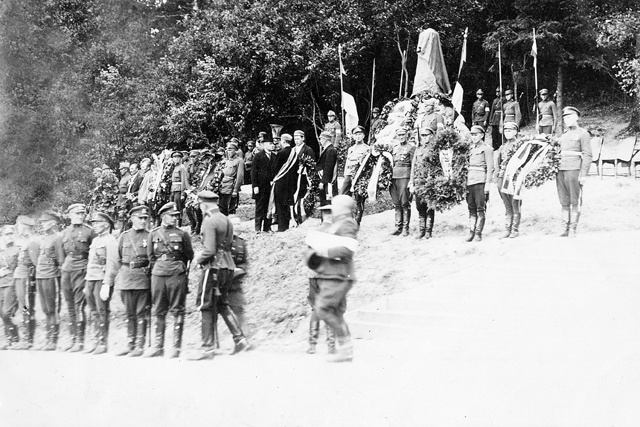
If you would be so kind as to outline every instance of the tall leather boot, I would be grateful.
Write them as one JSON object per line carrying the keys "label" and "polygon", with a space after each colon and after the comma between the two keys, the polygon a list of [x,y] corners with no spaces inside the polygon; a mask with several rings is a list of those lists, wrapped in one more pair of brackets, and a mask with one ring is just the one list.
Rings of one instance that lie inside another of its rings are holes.
{"label": "tall leather boot", "polygon": [[84,348],[85,330],[86,326],[86,322],[85,321],[84,321],[77,322],[76,328],[77,330],[77,338],[75,343],[73,347],[68,350],[70,352],[79,352],[83,350]]}
{"label": "tall leather boot", "polygon": [[336,336],[335,332],[329,325],[325,325],[326,329],[327,340],[328,350],[328,354],[334,354],[337,352],[336,347]]}
{"label": "tall leather boot", "polygon": [[143,357],[156,357],[164,355],[164,343],[165,335],[166,319],[164,315],[162,316],[157,316],[156,321],[156,326],[155,341],[154,346],[150,347],[144,352]]}
{"label": "tall leather boot", "polygon": [[469,220],[469,229],[470,233],[469,236],[464,240],[467,242],[471,242],[473,241],[475,236],[478,218],[477,215],[471,215],[470,213]]}
{"label": "tall leather boot", "polygon": [[187,359],[196,361],[201,360],[211,359],[214,357],[215,343],[215,336],[213,314],[214,316],[214,311],[201,311],[202,320],[201,324],[202,342],[202,347],[198,350],[187,353]]}
{"label": "tall leather boot", "polygon": [[231,309],[227,307],[227,308],[222,310],[220,314],[222,315],[224,321],[233,337],[235,345],[232,354],[234,354],[245,351],[250,349],[250,345],[247,340],[242,331],[235,315]]}
{"label": "tall leather boot", "polygon": [[416,235],[416,239],[423,239],[426,233],[426,222],[427,218],[425,213],[419,212],[418,224],[419,226],[419,232],[417,236]]}
{"label": "tall leather boot", "polygon": [[475,240],[478,241],[482,241],[482,234],[485,223],[486,217],[485,211],[481,211],[483,212],[478,212],[478,221],[476,225],[475,236]]}
{"label": "tall leather boot", "polygon": [[353,346],[348,328],[348,327],[344,321],[337,339],[338,341],[338,345],[336,353],[332,354],[329,354],[327,361],[332,362],[351,362],[353,359]]}
{"label": "tall leather boot", "polygon": [[357,209],[356,216],[356,221],[359,226],[361,225],[361,223],[363,215],[363,210],[359,209]]}
{"label": "tall leather boot", "polygon": [[68,345],[63,346],[58,350],[66,352],[72,349],[77,341],[77,325],[75,319],[76,318],[71,318],[68,324],[71,340],[68,344]]}
{"label": "tall leather boot", "polygon": [[169,354],[169,358],[178,358],[180,355],[182,339],[184,323],[184,315],[175,315],[174,318],[173,346]]}
{"label": "tall leather boot", "polygon": [[395,231],[391,234],[395,236],[402,234],[403,219],[403,211],[402,207],[396,207],[395,210]]}
{"label": "tall leather boot", "polygon": [[405,237],[409,235],[409,231],[411,212],[411,206],[407,207],[403,207],[403,229],[402,236],[406,236]]}
{"label": "tall leather boot", "polygon": [[32,344],[33,346],[35,337],[36,323],[35,316],[32,317],[34,318],[29,318],[28,323],[28,341],[31,346]]}
{"label": "tall leather boot", "polygon": [[46,330],[46,343],[44,347],[42,347],[43,352],[44,351],[53,351],[57,348],[52,344],[53,324],[51,320],[49,315],[47,315]]}
{"label": "tall leather boot", "polygon": [[311,319],[309,329],[309,347],[307,351],[308,354],[315,354],[316,350],[317,341],[318,341],[320,325],[320,321],[315,320]]}
{"label": "tall leather boot", "polygon": [[570,215],[570,223],[569,227],[568,236],[570,238],[575,238],[576,236],[576,231],[580,216],[580,212],[576,209],[572,209]]}
{"label": "tall leather boot", "polygon": [[426,230],[425,239],[430,239],[432,236],[433,229],[435,220],[435,210],[432,209],[428,209],[427,214],[427,219]]}
{"label": "tall leather boot", "polygon": [[505,233],[499,237],[500,239],[509,238],[511,234],[512,227],[514,216],[512,215],[505,215]]}
{"label": "tall leather boot", "polygon": [[127,346],[116,354],[116,356],[124,356],[130,354],[134,350],[136,346],[137,330],[137,323],[135,317],[127,317]]}
{"label": "tall leather boot", "polygon": [[97,346],[93,352],[94,355],[98,355],[107,353],[107,348],[108,326],[108,320],[99,319],[96,337],[97,342]]}
{"label": "tall leather boot", "polygon": [[511,238],[515,238],[519,236],[519,227],[521,218],[521,214],[519,212],[518,214],[514,214],[513,223],[510,235],[509,237]]}
{"label": "tall leather boot", "polygon": [[88,322],[90,331],[89,332],[90,335],[93,334],[94,338],[94,343],[90,344],[85,348],[84,353],[88,354],[94,352],[98,346],[99,342],[98,343],[100,319],[96,313],[89,315],[91,316]]}
{"label": "tall leather boot", "polygon": [[558,237],[567,237],[569,234],[570,222],[571,224],[570,217],[570,209],[568,208],[564,208],[563,206],[561,214],[561,233]]}
{"label": "tall leather boot", "polygon": [[134,349],[127,355],[130,357],[140,357],[144,352],[144,348],[146,341],[146,337],[147,321],[146,317],[142,317],[137,319],[136,341],[136,345]]}

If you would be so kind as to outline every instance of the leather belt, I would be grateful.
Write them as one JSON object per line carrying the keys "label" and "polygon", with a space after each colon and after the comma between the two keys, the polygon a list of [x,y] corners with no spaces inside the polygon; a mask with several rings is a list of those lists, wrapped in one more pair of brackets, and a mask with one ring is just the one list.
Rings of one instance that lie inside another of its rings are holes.
{"label": "leather belt", "polygon": [[183,256],[176,255],[172,254],[164,254],[158,258],[163,261],[174,260],[183,260]]}
{"label": "leather belt", "polygon": [[578,151],[566,150],[562,150],[561,153],[562,156],[582,156],[583,153]]}
{"label": "leather belt", "polygon": [[57,264],[57,260],[53,258],[43,258],[39,259],[39,264],[51,265],[55,265]]}
{"label": "leather belt", "polygon": [[148,260],[144,261],[132,261],[124,265],[127,265],[132,269],[145,267],[149,265],[149,261]]}
{"label": "leather belt", "polygon": [[88,259],[88,253],[83,253],[79,254],[71,252],[67,256],[71,257],[73,259]]}

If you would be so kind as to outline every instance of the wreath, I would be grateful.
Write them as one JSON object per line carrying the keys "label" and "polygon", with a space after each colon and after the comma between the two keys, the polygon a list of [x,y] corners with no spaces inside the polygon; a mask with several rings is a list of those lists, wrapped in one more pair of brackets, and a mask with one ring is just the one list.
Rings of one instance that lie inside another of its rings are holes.
{"label": "wreath", "polygon": [[[560,146],[555,136],[545,136],[543,141],[549,143],[549,149],[540,163],[535,169],[529,171],[523,182],[525,188],[531,188],[538,187],[546,182],[555,178],[559,170],[560,162]],[[499,167],[498,177],[503,178],[509,161],[522,145],[532,140],[540,138],[540,136],[527,136],[520,139],[503,153],[501,163]],[[531,148],[523,165],[525,165],[541,150],[545,147],[539,144],[531,144]],[[515,172],[513,179],[515,181],[518,177],[522,169],[522,167]]]}
{"label": "wreath", "polygon": [[381,160],[381,168],[376,187],[376,196],[380,195],[381,192],[386,191],[390,188],[393,173],[391,163],[388,158],[383,152],[391,153],[391,149],[390,145],[378,143],[372,147],[372,151],[363,158],[362,163],[357,165],[356,170],[360,172],[356,179],[354,187],[354,196],[366,199],[368,196],[368,189],[371,178],[380,158]]}
{"label": "wreath", "polygon": [[[458,204],[465,199],[467,188],[468,160],[469,146],[467,142],[457,131],[450,129],[445,129],[438,132],[430,152],[421,164],[416,164],[414,174],[414,181],[415,193],[433,209],[442,212]],[[452,164],[452,173],[450,177],[446,177],[439,158],[440,151],[449,149],[453,151]]]}
{"label": "wreath", "polygon": [[220,189],[223,177],[224,177],[223,169],[224,169],[225,160],[220,160],[216,165],[214,169],[213,177],[208,185],[209,187],[214,193],[219,194]]}
{"label": "wreath", "polygon": [[306,170],[306,175],[308,184],[306,193],[303,197],[303,201],[302,206],[305,212],[307,218],[312,216],[315,212],[316,206],[316,200],[319,196],[319,190],[320,178],[316,168],[316,163],[314,159],[308,155],[305,154],[300,156],[299,161],[300,166]]}

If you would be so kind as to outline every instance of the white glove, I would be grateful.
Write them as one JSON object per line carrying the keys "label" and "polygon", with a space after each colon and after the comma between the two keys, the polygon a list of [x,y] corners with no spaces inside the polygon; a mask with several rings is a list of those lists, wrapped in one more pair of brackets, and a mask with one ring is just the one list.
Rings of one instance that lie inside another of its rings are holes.
{"label": "white glove", "polygon": [[100,296],[101,300],[105,301],[109,298],[110,288],[108,285],[104,284],[102,284],[100,291]]}
{"label": "white glove", "polygon": [[253,193],[256,194],[260,193],[259,192],[259,188],[258,187],[254,187],[253,189]]}

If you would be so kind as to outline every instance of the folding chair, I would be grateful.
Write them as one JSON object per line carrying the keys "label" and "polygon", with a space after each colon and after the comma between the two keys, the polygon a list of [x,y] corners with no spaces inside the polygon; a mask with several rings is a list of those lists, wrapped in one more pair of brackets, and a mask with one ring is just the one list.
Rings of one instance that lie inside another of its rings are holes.
{"label": "folding chair", "polygon": [[591,137],[592,160],[592,165],[596,166],[596,174],[600,176],[599,160],[602,149],[603,143],[603,137]]}
{"label": "folding chair", "polygon": [[626,164],[628,168],[628,174],[631,175],[630,166],[634,148],[636,141],[636,137],[634,136],[610,143],[603,144],[599,162],[600,166],[600,172],[601,180],[604,175],[604,170],[603,166],[606,164],[612,164],[614,167],[613,176],[617,178],[618,172],[618,164],[621,163]]}
{"label": "folding chair", "polygon": [[627,167],[626,175],[631,177],[631,170],[632,160],[636,143],[636,136],[623,139],[618,147],[617,159],[617,163]]}

